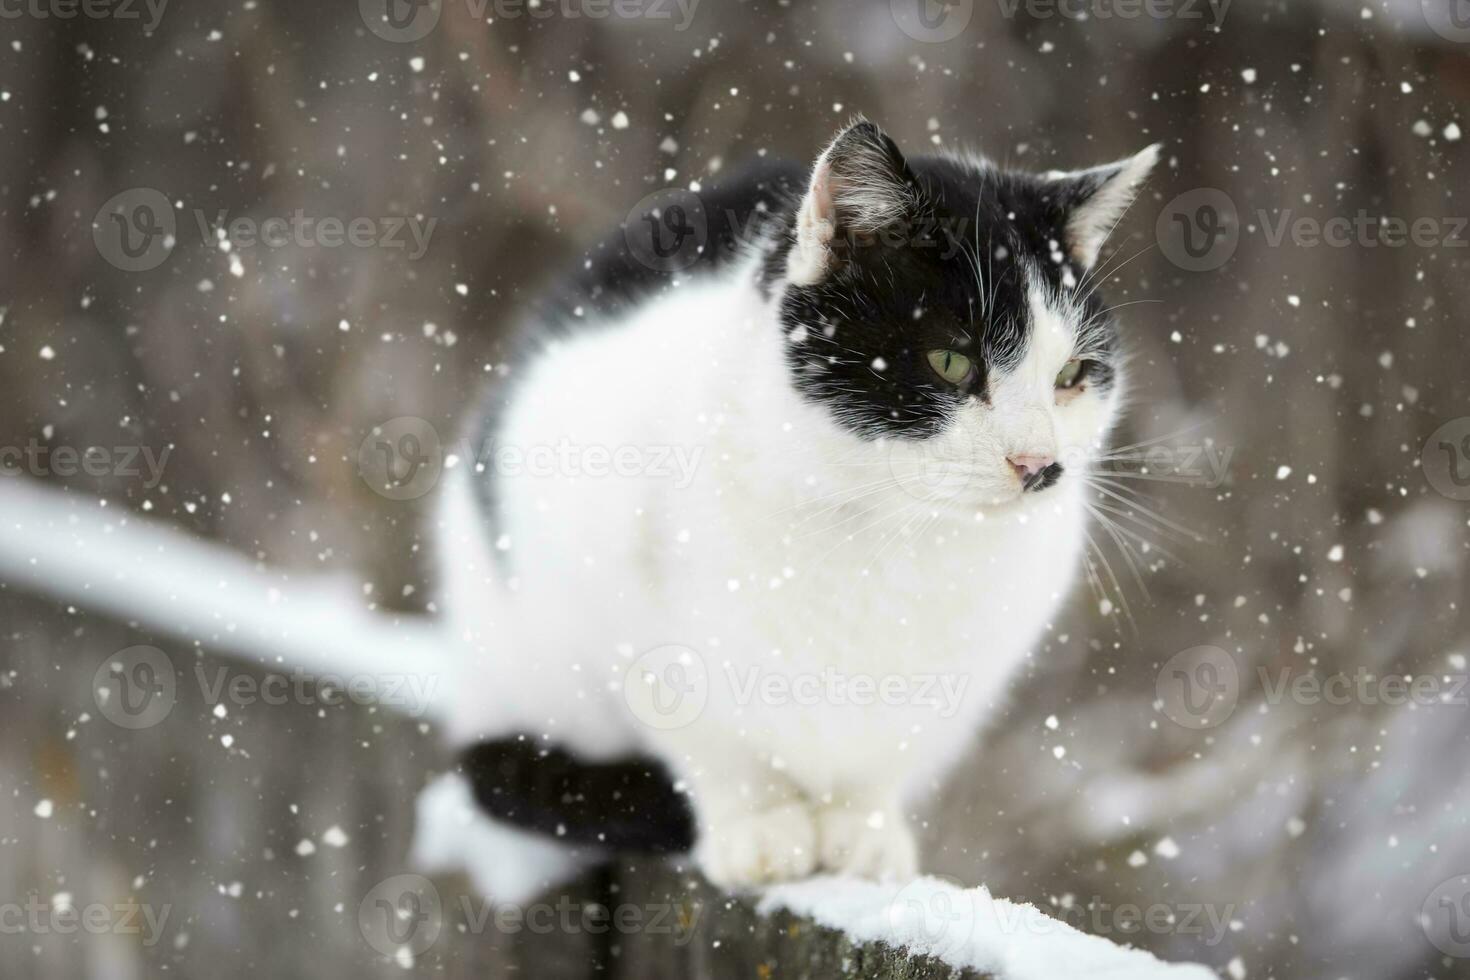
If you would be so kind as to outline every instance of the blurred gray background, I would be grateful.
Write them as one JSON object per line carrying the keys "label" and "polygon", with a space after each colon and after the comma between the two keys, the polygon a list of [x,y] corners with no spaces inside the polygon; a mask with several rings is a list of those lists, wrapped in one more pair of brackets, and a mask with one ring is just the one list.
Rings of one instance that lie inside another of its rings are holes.
{"label": "blurred gray background", "polygon": [[[1117,270],[1109,285],[1134,353],[1132,405],[1111,506],[1120,539],[1098,528],[1097,590],[1083,590],[961,772],[934,795],[924,867],[1052,910],[1077,926],[1246,977],[1470,977],[1470,919],[1470,694],[1459,689],[1470,653],[1470,386],[1463,311],[1470,302],[1467,155],[1470,11],[1418,1],[1169,3],[1154,17],[1124,1],[1089,0],[1084,20],[1043,2],[992,0],[932,9],[881,2],[703,2],[602,18],[567,0],[529,11],[447,0],[422,39],[380,38],[353,2],[174,0],[161,15],[60,17],[44,2],[0,21],[0,446],[142,446],[169,453],[163,478],[43,474],[51,485],[101,495],[278,565],[352,573],[370,601],[416,609],[434,597],[421,535],[432,496],[399,503],[375,494],[357,474],[357,447],[375,424],[412,414],[451,432],[511,323],[543,282],[653,190],[703,180],[758,153],[807,160],[858,110],[884,125],[908,152],[968,146],[1015,166],[1044,169],[1102,163],[1162,140],[1166,162],[1113,240]],[[216,715],[191,684],[165,725],[130,733],[97,716],[92,673],[112,651],[154,641],[185,671],[230,660],[4,587],[0,606],[0,904],[142,904],[171,911],[158,936],[0,929],[0,976],[355,976],[403,973],[362,942],[355,910],[373,884],[404,869],[414,794],[448,763],[428,726],[365,707],[257,706]],[[192,217],[412,217],[436,223],[424,255],[382,247],[219,247]],[[94,215],[112,196],[141,186],[176,202],[177,244],[155,269],[120,270],[93,241]],[[1371,234],[1333,245],[1276,227],[1362,213],[1433,221],[1434,235],[1394,247]],[[416,970],[469,976],[475,942],[449,935]],[[1120,905],[1177,912],[1167,926],[1126,932]],[[1219,692],[1229,703],[1191,719],[1190,683]],[[1384,694],[1388,675],[1429,678],[1428,696]],[[1311,696],[1310,682],[1354,677],[1348,697]],[[1216,214],[1232,238],[1193,248]],[[1146,465],[1142,443],[1169,449]]]}

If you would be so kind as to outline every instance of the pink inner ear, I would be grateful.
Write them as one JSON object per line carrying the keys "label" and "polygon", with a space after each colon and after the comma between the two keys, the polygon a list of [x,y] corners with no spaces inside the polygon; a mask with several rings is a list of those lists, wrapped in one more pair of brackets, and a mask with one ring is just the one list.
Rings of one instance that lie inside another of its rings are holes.
{"label": "pink inner ear", "polygon": [[[1102,246],[1130,207],[1140,188],[1158,161],[1161,146],[1154,144],[1132,157],[1100,169],[1114,171],[1085,201],[1074,209],[1068,220],[1066,232],[1069,254],[1085,268],[1090,268],[1095,264]],[[1065,180],[1074,178],[1078,175],[1059,174],[1055,179]]]}
{"label": "pink inner ear", "polygon": [[814,220],[824,221],[835,224],[835,219],[832,189],[832,178],[830,165],[824,158],[817,165],[808,194],[808,199]]}
{"label": "pink inner ear", "polygon": [[839,219],[853,231],[872,232],[903,213],[910,202],[911,191],[902,180],[903,161],[871,124],[859,123],[840,134],[818,159],[796,218],[796,245],[788,260],[788,279],[797,285],[813,285],[829,272],[836,258],[829,246],[837,233]]}
{"label": "pink inner ear", "polygon": [[796,244],[788,258],[788,279],[796,285],[811,285],[821,280],[830,269],[835,257],[829,247],[835,232],[836,218],[831,185],[831,170],[826,152],[817,162],[810,186],[798,212],[796,220]]}

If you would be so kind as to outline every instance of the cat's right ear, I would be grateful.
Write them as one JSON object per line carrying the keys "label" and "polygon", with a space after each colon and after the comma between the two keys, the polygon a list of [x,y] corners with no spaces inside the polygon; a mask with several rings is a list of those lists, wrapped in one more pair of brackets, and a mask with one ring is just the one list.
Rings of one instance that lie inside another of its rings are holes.
{"label": "cat's right ear", "polygon": [[835,244],[843,236],[868,236],[912,213],[915,201],[914,178],[896,144],[873,123],[860,119],[841,131],[816,162],[808,189],[797,212],[794,245],[788,259],[788,280],[796,285],[812,285],[824,278],[840,260]]}

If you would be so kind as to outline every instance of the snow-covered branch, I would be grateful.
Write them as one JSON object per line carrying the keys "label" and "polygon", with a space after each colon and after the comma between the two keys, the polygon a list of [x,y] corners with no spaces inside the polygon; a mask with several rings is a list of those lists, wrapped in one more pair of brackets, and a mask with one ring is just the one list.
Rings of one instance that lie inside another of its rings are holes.
{"label": "snow-covered branch", "polygon": [[1199,965],[1164,963],[1148,952],[1112,943],[1104,938],[1087,934],[1031,906],[995,898],[983,887],[965,889],[939,878],[923,877],[901,887],[841,878],[817,878],[768,890],[756,909],[766,916],[783,910],[805,917],[820,927],[836,932],[848,942],[900,951],[920,962],[944,967],[943,972],[903,974],[863,974],[874,976],[950,976],[953,969],[967,976],[984,976],[1000,980],[1059,980],[1063,978],[1124,977],[1134,980],[1208,980],[1216,974]]}
{"label": "snow-covered branch", "polygon": [[[986,888],[967,888],[930,876],[902,884],[882,884],[850,878],[821,877],[772,887],[757,895],[731,897],[703,881],[689,861],[622,861],[606,876],[592,870],[600,856],[553,847],[483,817],[462,779],[452,774],[440,778],[419,800],[413,863],[425,873],[466,872],[471,889],[495,902],[530,908],[554,895],[578,905],[590,902],[666,913],[677,926],[618,934],[615,977],[678,976],[698,980],[771,976],[840,977],[859,980],[1213,980],[1215,973],[1199,965],[1166,963],[1149,954],[1082,931],[1031,906],[993,897]],[[516,948],[516,962],[526,969],[544,968],[538,948]],[[604,889],[607,895],[580,894]]]}

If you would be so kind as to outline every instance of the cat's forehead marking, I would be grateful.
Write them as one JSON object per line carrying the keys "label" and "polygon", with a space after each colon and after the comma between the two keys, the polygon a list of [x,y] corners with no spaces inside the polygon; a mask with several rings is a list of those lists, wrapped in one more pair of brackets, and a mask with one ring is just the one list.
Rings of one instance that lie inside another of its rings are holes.
{"label": "cat's forehead marking", "polygon": [[1045,359],[1058,363],[1065,363],[1075,349],[1078,322],[1075,310],[1068,305],[1056,302],[1054,293],[1043,286],[1039,279],[1033,277],[1027,282],[1028,304],[1031,323],[1032,348]]}
{"label": "cat's forehead marking", "polygon": [[1038,270],[1026,266],[1021,275],[1021,315],[1014,319],[1003,356],[992,356],[992,368],[997,374],[1027,377],[1034,374],[1049,379],[1076,351],[1079,321],[1078,312],[1073,305],[1062,300],[1044,281]]}

